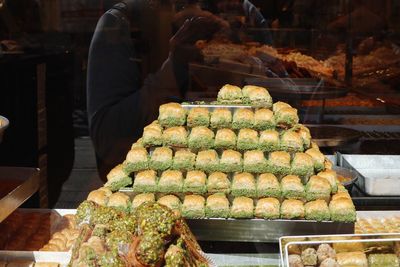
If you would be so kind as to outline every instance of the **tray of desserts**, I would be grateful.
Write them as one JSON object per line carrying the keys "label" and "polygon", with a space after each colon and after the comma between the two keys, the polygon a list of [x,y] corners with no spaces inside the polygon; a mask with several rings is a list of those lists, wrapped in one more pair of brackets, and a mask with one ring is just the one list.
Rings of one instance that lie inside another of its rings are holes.
{"label": "tray of desserts", "polygon": [[363,266],[368,267],[399,266],[400,242],[400,234],[366,234],[356,235],[352,235],[328,235],[306,236],[285,236],[280,238],[280,246],[282,265],[286,267],[305,266],[323,267],[330,266]]}

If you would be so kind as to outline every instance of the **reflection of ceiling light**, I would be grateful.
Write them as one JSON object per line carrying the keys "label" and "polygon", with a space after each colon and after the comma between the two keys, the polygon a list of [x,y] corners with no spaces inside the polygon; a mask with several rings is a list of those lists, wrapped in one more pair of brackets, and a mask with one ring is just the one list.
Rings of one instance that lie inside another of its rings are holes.
{"label": "reflection of ceiling light", "polygon": [[4,0],[0,0],[0,10],[2,8],[4,4]]}
{"label": "reflection of ceiling light", "polygon": [[379,102],[385,103],[385,100],[378,98],[375,99],[379,101],[381,101]]}

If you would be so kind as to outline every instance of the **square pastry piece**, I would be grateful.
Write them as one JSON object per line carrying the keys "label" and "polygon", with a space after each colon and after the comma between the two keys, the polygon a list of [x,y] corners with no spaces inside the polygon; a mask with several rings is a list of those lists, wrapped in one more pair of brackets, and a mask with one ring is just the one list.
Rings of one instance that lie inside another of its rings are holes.
{"label": "square pastry piece", "polygon": [[225,195],[225,194],[218,193],[216,194],[211,195],[207,198],[205,211],[206,217],[211,218],[227,218],[229,215],[229,202]]}
{"label": "square pastry piece", "polygon": [[176,103],[166,103],[168,104],[164,104],[159,107],[159,115],[158,120],[160,124],[161,125],[167,127],[177,126],[181,126],[185,124],[186,120],[186,111],[180,104]]}
{"label": "square pastry piece", "polygon": [[218,169],[219,162],[219,158],[217,152],[214,150],[202,150],[204,151],[199,151],[196,158],[196,169],[205,171],[210,172],[214,171],[214,170]]}
{"label": "square pastry piece", "polygon": [[172,164],[173,152],[170,148],[166,147],[159,147],[155,148],[151,156],[150,161],[150,168],[156,170],[160,170],[162,171],[167,169],[171,167]]}
{"label": "square pastry piece", "polygon": [[225,84],[219,91],[217,97],[217,101],[221,103],[241,103],[242,101],[242,91],[240,87],[228,84]]}
{"label": "square pastry piece", "polygon": [[275,130],[265,130],[261,132],[260,133],[259,144],[259,148],[263,151],[270,152],[274,151],[279,150],[280,146],[279,145],[280,140],[280,136],[278,132]]}
{"label": "square pastry piece", "polygon": [[163,133],[163,144],[166,146],[187,147],[188,138],[188,134],[185,128],[185,127],[180,126],[178,127],[173,127],[165,129]]}
{"label": "square pastry piece", "polygon": [[157,175],[156,171],[152,170],[145,170],[147,171],[143,171],[136,173],[133,186],[133,190],[136,192],[155,192],[157,188]]}
{"label": "square pastry piece", "polygon": [[303,145],[303,141],[301,137],[298,133],[294,131],[289,130],[283,132],[280,138],[280,146],[281,150],[292,152],[302,152],[304,149]]}
{"label": "square pastry piece", "polygon": [[263,173],[258,176],[257,183],[257,196],[260,197],[274,197],[279,198],[281,195],[281,189],[280,184],[277,178],[274,174],[268,173]]}
{"label": "square pastry piece", "polygon": [[281,185],[282,195],[284,198],[293,199],[301,199],[301,200],[305,199],[305,189],[299,177],[294,175],[288,175],[284,177],[283,177],[281,181]]}
{"label": "square pastry piece", "polygon": [[318,172],[323,170],[324,168],[325,156],[316,148],[309,148],[305,153],[309,155],[313,160],[315,172],[316,171]]}
{"label": "square pastry piece", "polygon": [[331,193],[331,186],[329,182],[324,178],[316,175],[312,176],[311,176],[310,180],[307,182],[306,189],[306,197],[307,201],[322,199],[326,201],[329,201]]}
{"label": "square pastry piece", "polygon": [[168,193],[173,193],[182,192],[183,186],[183,176],[181,171],[173,170],[167,170],[162,173],[158,185],[158,190],[159,192]]}
{"label": "square pastry piece", "polygon": [[244,152],[244,159],[243,168],[245,172],[260,173],[266,172],[268,170],[268,166],[267,161],[264,155],[264,152],[260,150],[253,150],[249,151]]}
{"label": "square pastry piece", "polygon": [[107,181],[104,187],[108,187],[111,191],[117,191],[122,188],[132,184],[132,180],[130,176],[124,171],[124,168],[122,164],[119,164],[110,171],[107,175]]}
{"label": "square pastry piece", "polygon": [[276,124],[273,112],[271,110],[264,108],[262,108],[255,111],[254,120],[254,129],[259,130],[275,129]]}
{"label": "square pastry piece", "polygon": [[231,128],[232,124],[232,114],[230,110],[226,108],[215,108],[212,113],[211,116],[210,122],[211,126],[211,128],[218,128],[216,129],[223,128]]}
{"label": "square pastry piece", "polygon": [[169,208],[174,211],[180,212],[181,208],[181,202],[179,198],[177,196],[173,195],[167,195],[160,197],[157,201],[158,203],[168,207]]}
{"label": "square pastry piece", "polygon": [[214,132],[208,128],[204,126],[199,126],[192,128],[190,134],[189,133],[188,145],[190,149],[205,149],[212,148],[214,145]]}
{"label": "square pastry piece", "polygon": [[243,168],[242,155],[240,152],[232,150],[224,150],[222,153],[219,166],[218,171],[227,172],[241,172]]}
{"label": "square pastry piece", "polygon": [[132,149],[127,153],[126,159],[123,163],[123,168],[125,172],[129,174],[136,171],[144,170],[148,168],[148,163],[149,159],[148,153],[146,149],[142,147],[137,147]]}
{"label": "square pastry piece", "polygon": [[237,197],[233,200],[231,208],[230,215],[233,218],[253,218],[254,212],[254,206],[253,199],[246,197]]}
{"label": "square pastry piece", "polygon": [[199,195],[186,195],[182,206],[182,213],[183,217],[190,219],[197,219],[204,218],[205,216],[205,198]]}
{"label": "square pastry piece", "polygon": [[299,124],[295,126],[297,128],[296,132],[301,136],[303,143],[304,149],[306,150],[310,148],[311,146],[311,134],[309,129],[303,125],[301,124]]}
{"label": "square pastry piece", "polygon": [[235,132],[233,130],[226,128],[217,130],[215,138],[215,148],[226,149],[235,149],[237,140]]}
{"label": "square pastry piece", "polygon": [[158,122],[159,121],[154,121],[154,122],[144,128],[143,133],[142,142],[144,146],[158,146],[162,144],[162,128]]}
{"label": "square pastry piece", "polygon": [[284,219],[300,219],[304,218],[305,214],[305,211],[303,202],[299,200],[293,199],[287,199],[282,202],[281,207],[281,218]]}
{"label": "square pastry piece", "polygon": [[177,170],[193,170],[194,168],[196,158],[196,154],[195,154],[188,149],[180,149],[176,151],[173,159],[172,166],[171,168]]}
{"label": "square pastry piece", "polygon": [[351,199],[345,198],[337,198],[337,199],[330,201],[329,205],[330,215],[331,213],[331,218],[333,221],[344,222],[354,222],[356,219],[356,213],[354,205]]}
{"label": "square pastry piece", "polygon": [[231,184],[227,174],[220,172],[213,172],[208,176],[207,187],[207,191],[210,193],[227,193],[227,195],[230,191]]}
{"label": "square pastry piece", "polygon": [[188,113],[187,122],[187,126],[190,127],[203,126],[208,127],[210,122],[210,116],[209,112],[207,108],[197,107],[196,108],[192,108]]}
{"label": "square pastry piece", "polygon": [[146,202],[155,202],[155,195],[152,193],[143,193],[135,196],[132,202],[132,208],[135,209],[141,205],[142,204]]}
{"label": "square pastry piece", "polygon": [[337,174],[334,170],[326,169],[327,170],[318,173],[318,176],[325,178],[330,184],[332,189],[332,193],[336,193],[338,190],[338,185]]}
{"label": "square pastry piece", "polygon": [[290,163],[291,157],[289,153],[288,152],[280,151],[274,151],[276,152],[271,152],[269,155],[268,161],[269,167],[269,171],[275,174],[280,175],[285,175],[290,173],[290,169],[291,167]]}
{"label": "square pastry piece", "polygon": [[328,206],[325,200],[315,200],[309,202],[305,204],[305,218],[308,220],[325,221],[329,221],[330,219],[330,214]]}
{"label": "square pastry piece", "polygon": [[255,197],[256,195],[256,184],[254,176],[249,173],[245,172],[243,173],[236,173],[233,178],[231,192],[233,196],[240,196]]}
{"label": "square pastry piece", "polygon": [[242,150],[250,150],[257,149],[258,147],[259,141],[258,132],[252,129],[241,129],[239,132],[237,140],[237,149]]}
{"label": "square pastry piece", "polygon": [[186,175],[186,179],[184,181],[183,192],[193,193],[197,193],[202,194],[206,192],[206,187],[207,177],[205,173],[201,171],[198,171],[194,170],[192,171],[188,171]]}
{"label": "square pastry piece", "polygon": [[245,108],[241,108],[243,109],[236,109],[234,112],[232,122],[232,128],[235,129],[249,128],[253,128],[254,124],[254,113],[251,109]]}
{"label": "square pastry piece", "polygon": [[297,109],[293,108],[288,104],[283,102],[277,102],[273,104],[273,110],[275,117],[275,118],[277,125],[287,128],[290,128],[295,125],[299,123],[299,118],[297,113]]}
{"label": "square pastry piece", "polygon": [[262,198],[257,201],[257,202],[255,210],[255,215],[257,218],[270,219],[278,219],[280,216],[280,203],[278,199],[274,198]]}
{"label": "square pastry piece", "polygon": [[251,85],[247,85],[243,87],[242,91],[243,97],[243,101],[246,103],[250,103],[250,104],[262,106],[268,108],[272,107],[273,103],[272,97],[271,96],[267,90],[268,89],[258,86]]}
{"label": "square pastry piece", "polygon": [[298,152],[300,153],[296,153],[291,164],[291,170],[293,174],[303,177],[305,182],[307,181],[310,176],[314,174],[314,166],[312,158],[308,154]]}

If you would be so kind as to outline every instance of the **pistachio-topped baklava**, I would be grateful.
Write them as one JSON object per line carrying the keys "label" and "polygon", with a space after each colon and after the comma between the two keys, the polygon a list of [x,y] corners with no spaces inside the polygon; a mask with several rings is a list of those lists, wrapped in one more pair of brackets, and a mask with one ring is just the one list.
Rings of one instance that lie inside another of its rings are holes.
{"label": "pistachio-topped baklava", "polygon": [[185,124],[186,120],[186,112],[185,110],[180,104],[176,103],[166,103],[168,104],[164,104],[159,107],[159,115],[158,120],[160,124],[161,125],[167,127],[177,126],[181,126]]}
{"label": "pistachio-topped baklava", "polygon": [[194,107],[196,108],[192,108],[188,113],[187,120],[187,125],[188,127],[192,127],[201,126],[208,127],[210,122],[210,116],[209,112],[207,108],[198,107]]}

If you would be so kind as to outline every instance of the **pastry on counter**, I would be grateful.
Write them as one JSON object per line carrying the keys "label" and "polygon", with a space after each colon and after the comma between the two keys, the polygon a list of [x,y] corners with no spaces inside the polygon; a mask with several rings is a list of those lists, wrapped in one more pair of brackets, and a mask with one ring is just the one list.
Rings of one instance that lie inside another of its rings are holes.
{"label": "pastry on counter", "polygon": [[347,222],[352,222],[356,221],[356,213],[354,205],[351,199],[345,198],[337,198],[339,199],[332,200],[330,201],[329,206],[330,211],[331,215],[331,219],[334,221]]}
{"label": "pastry on counter", "polygon": [[270,172],[281,175],[286,175],[290,173],[290,165],[291,157],[289,153],[284,151],[275,151],[270,153],[269,154],[268,161]]}
{"label": "pastry on counter", "polygon": [[255,209],[255,215],[257,218],[270,219],[278,219],[280,216],[280,203],[278,199],[274,198],[262,198],[257,200],[257,203]]}
{"label": "pastry on counter", "polygon": [[240,129],[237,139],[237,149],[242,150],[248,150],[257,149],[259,144],[259,141],[258,132],[252,129],[244,128],[245,129]]}
{"label": "pastry on counter", "polygon": [[265,172],[268,170],[267,161],[264,155],[264,152],[260,150],[249,150],[244,153],[243,168],[244,172],[261,173]]}
{"label": "pastry on counter", "polygon": [[188,142],[188,134],[186,129],[182,126],[176,126],[178,127],[173,127],[165,129],[163,133],[163,145],[165,146],[186,147]]}
{"label": "pastry on counter", "polygon": [[312,175],[306,185],[306,197],[307,201],[317,200],[318,199],[322,199],[328,201],[329,201],[331,193],[331,186],[329,182],[324,178],[316,175]]}
{"label": "pastry on counter", "polygon": [[282,202],[281,207],[281,218],[284,219],[300,219],[304,218],[305,214],[304,205],[302,201],[295,199],[287,199]]}
{"label": "pastry on counter", "polygon": [[233,114],[232,124],[232,128],[234,129],[253,128],[254,126],[254,113],[252,109],[248,108],[239,108],[241,109],[236,109]]}
{"label": "pastry on counter", "polygon": [[363,252],[343,252],[341,253],[337,253],[337,261],[340,266],[351,266],[364,267],[368,267],[368,261],[365,253]]}
{"label": "pastry on counter", "polygon": [[188,139],[188,147],[191,149],[208,149],[213,147],[214,145],[214,132],[208,128],[204,126],[198,126],[191,129]]}
{"label": "pastry on counter", "polygon": [[280,146],[279,145],[279,138],[280,140],[279,134],[276,130],[270,129],[272,130],[265,130],[260,132],[259,144],[259,148],[263,151],[270,152],[278,150]]}
{"label": "pastry on counter", "polygon": [[309,149],[311,145],[311,134],[309,129],[303,125],[301,124],[295,125],[296,131],[300,136],[301,137],[303,142],[303,146],[305,150]]}
{"label": "pastry on counter", "polygon": [[94,190],[89,193],[87,199],[89,201],[91,201],[101,206],[106,206],[109,200],[109,198],[112,194],[112,192],[110,190],[111,194],[106,193],[106,191],[102,190]]}
{"label": "pastry on counter", "polygon": [[158,121],[154,121],[149,125],[145,127],[144,128],[143,133],[142,142],[144,146],[158,146],[162,144],[162,128]]}
{"label": "pastry on counter", "polygon": [[[124,171],[126,170],[125,165],[123,165],[119,164],[110,171],[107,175],[107,182],[103,185],[108,188],[112,191],[116,191],[122,188],[132,184],[132,180],[128,172]],[[147,161],[146,159],[146,163],[147,165]]]}
{"label": "pastry on counter", "polygon": [[215,148],[226,149],[235,149],[237,140],[235,132],[233,130],[226,128],[222,128],[224,129],[218,129],[216,134],[215,137]]}
{"label": "pastry on counter", "polygon": [[181,208],[181,202],[179,198],[177,196],[173,195],[167,195],[160,197],[157,201],[158,203],[168,207],[169,208],[173,211],[176,212],[180,212]]}
{"label": "pastry on counter", "polygon": [[183,175],[181,171],[173,170],[167,170],[162,173],[158,183],[158,192],[167,193],[171,193],[182,192],[183,186]]}
{"label": "pastry on counter", "polygon": [[137,195],[133,198],[132,205],[132,209],[136,209],[138,207],[142,204],[146,202],[154,202],[155,200],[155,195],[152,193],[142,193]]}
{"label": "pastry on counter", "polygon": [[335,171],[328,169],[324,170],[326,171],[322,171],[318,173],[318,176],[325,178],[330,184],[332,189],[332,193],[336,193],[338,189],[338,185],[337,174]]}
{"label": "pastry on counter", "polygon": [[202,171],[192,170],[194,171],[189,171],[186,173],[186,177],[184,181],[183,190],[183,192],[188,193],[197,193],[202,194],[206,192],[206,184],[207,178],[206,174]]}
{"label": "pastry on counter", "polygon": [[217,193],[212,195],[211,195],[207,197],[205,211],[206,217],[211,218],[227,218],[229,215],[230,210],[229,209],[229,202],[225,195],[226,194]]}
{"label": "pastry on counter", "polygon": [[182,215],[186,218],[195,219],[204,218],[205,216],[205,198],[199,195],[186,195],[183,202],[182,209]]}
{"label": "pastry on counter", "polygon": [[148,161],[149,157],[147,149],[139,147],[137,147],[132,149],[127,153],[126,159],[123,163],[123,168],[126,173],[129,174],[136,171],[144,170],[148,168]]}
{"label": "pastry on counter", "polygon": [[275,118],[277,125],[283,126],[289,128],[299,123],[299,118],[297,113],[297,109],[296,109],[292,107],[288,104],[283,102],[277,102],[273,104],[273,110]]}
{"label": "pastry on counter", "polygon": [[231,189],[231,194],[234,196],[240,196],[255,197],[256,195],[256,184],[254,176],[251,173],[245,172],[241,173],[235,173],[233,177]]}
{"label": "pastry on counter", "polygon": [[314,164],[314,170],[318,172],[323,170],[324,168],[325,157],[318,149],[314,148],[307,149],[305,153],[311,156],[313,160]]}
{"label": "pastry on counter", "polygon": [[207,108],[198,107],[194,107],[196,108],[192,108],[188,113],[187,120],[187,126],[190,127],[194,127],[201,126],[208,127],[210,122],[210,116],[209,112]]}
{"label": "pastry on counter", "polygon": [[219,91],[217,97],[217,101],[221,103],[228,103],[226,104],[233,103],[241,103],[243,98],[242,91],[240,87],[228,84],[225,84]]}
{"label": "pastry on counter", "polygon": [[257,197],[274,197],[279,198],[281,195],[281,187],[279,182],[277,178],[274,174],[268,173],[263,173],[263,174],[258,175],[256,189],[257,187]]}
{"label": "pastry on counter", "polygon": [[186,111],[180,104],[176,103],[166,103],[168,104],[164,104],[159,107],[159,115],[158,120],[160,124],[161,125],[166,127],[181,126],[185,124],[186,120]]}
{"label": "pastry on counter", "polygon": [[233,200],[230,212],[230,216],[233,218],[239,218],[237,219],[244,218],[253,218],[254,212],[254,206],[253,199],[247,197],[239,196],[241,197],[237,197]]}
{"label": "pastry on counter", "polygon": [[224,172],[241,172],[243,169],[243,164],[242,155],[240,152],[232,150],[224,150],[222,153],[218,170]]}
{"label": "pastry on counter", "polygon": [[230,110],[226,108],[215,108],[212,112],[210,121],[211,127],[212,128],[230,128],[232,124],[232,114]]}
{"label": "pastry on counter", "polygon": [[133,190],[136,192],[155,192],[157,188],[157,175],[156,171],[152,170],[145,170],[147,171],[143,171],[136,173],[133,186]]}
{"label": "pastry on counter", "polygon": [[324,200],[318,199],[320,200],[316,200],[308,202],[304,205],[305,209],[305,219],[309,220],[324,221],[329,221],[330,219],[330,214],[328,206],[325,200]]}
{"label": "pastry on counter", "polygon": [[268,108],[272,107],[273,101],[271,96],[268,91],[264,88],[259,86],[249,85],[247,85],[242,88],[243,100],[243,102],[255,105],[261,105]]}
{"label": "pastry on counter", "polygon": [[180,170],[190,170],[194,169],[195,162],[196,158],[196,154],[195,154],[188,149],[180,149],[175,152],[175,153],[172,164],[171,169]]}
{"label": "pastry on counter", "polygon": [[294,175],[288,175],[284,177],[283,177],[281,181],[281,185],[282,195],[284,198],[291,199],[298,199],[303,200],[305,197],[305,190],[304,186],[301,181],[301,180],[298,176]]}
{"label": "pastry on counter", "polygon": [[227,195],[230,191],[231,185],[230,179],[229,181],[227,174],[220,172],[213,172],[208,176],[207,185],[207,192],[212,193],[227,193]]}
{"label": "pastry on counter", "polygon": [[269,109],[264,108],[260,108],[255,111],[254,116],[254,129],[262,131],[262,130],[273,129],[276,127],[276,124],[273,112]]}
{"label": "pastry on counter", "polygon": [[218,169],[219,162],[219,158],[217,152],[214,150],[204,150],[198,152],[195,165],[196,169],[205,171],[210,172],[214,171],[214,170]]}
{"label": "pastry on counter", "polygon": [[295,154],[291,164],[291,172],[296,175],[300,176],[304,178],[304,181],[307,181],[310,176],[314,173],[314,165],[313,160],[309,154],[299,152]]}
{"label": "pastry on counter", "polygon": [[168,147],[156,147],[152,153],[150,159],[149,166],[151,169],[163,171],[171,167],[172,163],[173,155],[173,150]]}
{"label": "pastry on counter", "polygon": [[284,151],[297,152],[302,152],[304,149],[303,141],[301,137],[298,133],[294,131],[289,130],[283,132],[280,137],[280,149]]}
{"label": "pastry on counter", "polygon": [[120,192],[116,192],[111,195],[107,204],[108,207],[112,207],[122,211],[125,212],[130,212],[131,208],[131,202],[129,196],[125,194]]}

